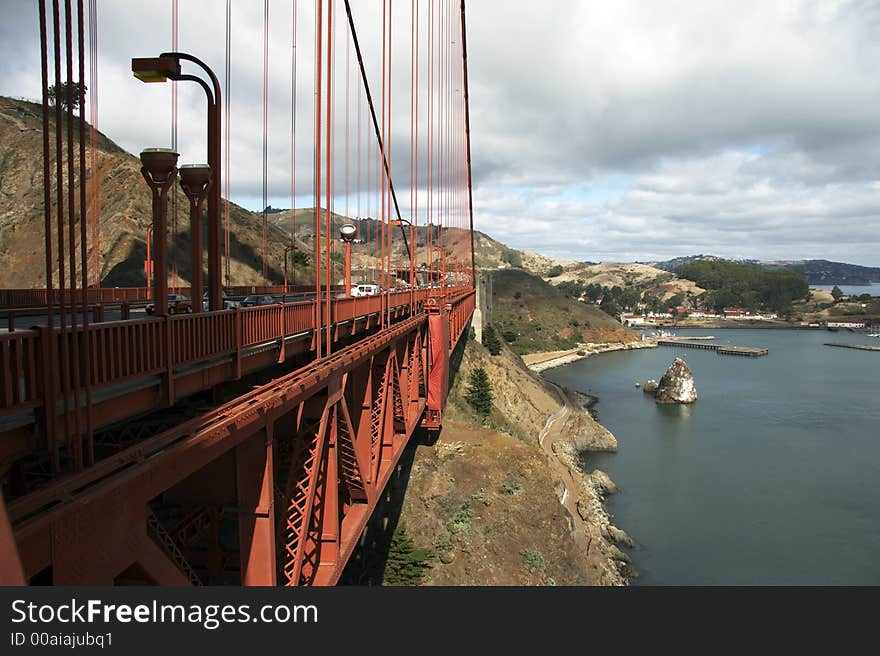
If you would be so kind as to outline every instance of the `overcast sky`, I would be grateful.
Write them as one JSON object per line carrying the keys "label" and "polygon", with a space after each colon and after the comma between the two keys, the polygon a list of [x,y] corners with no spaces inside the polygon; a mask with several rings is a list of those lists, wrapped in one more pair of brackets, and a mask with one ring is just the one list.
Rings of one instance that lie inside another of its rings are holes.
{"label": "overcast sky", "polygon": [[[475,226],[513,247],[579,260],[652,260],[698,253],[768,259],[826,258],[880,267],[880,2],[822,0],[566,1],[470,0],[468,8]],[[132,153],[149,146],[170,145],[170,85],[145,85],[130,77],[130,57],[153,55],[171,47],[171,1],[99,0],[99,127]],[[262,203],[262,1],[233,0],[232,133],[232,198],[257,210]],[[291,1],[270,0],[270,203],[290,206],[290,151]],[[4,0],[0,5],[0,94],[36,98],[39,94],[38,35],[34,0]],[[409,2],[394,1],[395,81],[392,160],[397,187],[407,189],[409,162]],[[224,1],[180,0],[179,48],[201,56],[224,77]],[[314,2],[299,2],[297,161],[307,163],[312,155]],[[204,159],[204,96],[194,85],[180,84],[180,162]],[[380,0],[354,0],[355,13],[375,96],[378,89]],[[342,145],[345,85],[336,88],[337,147]],[[356,77],[351,67],[350,135],[355,133]],[[336,76],[345,79],[345,47],[337,48]],[[312,177],[306,165],[297,174],[299,191],[306,191]],[[313,205],[307,192],[298,195],[297,205]],[[350,214],[356,213],[356,195],[348,198]]]}

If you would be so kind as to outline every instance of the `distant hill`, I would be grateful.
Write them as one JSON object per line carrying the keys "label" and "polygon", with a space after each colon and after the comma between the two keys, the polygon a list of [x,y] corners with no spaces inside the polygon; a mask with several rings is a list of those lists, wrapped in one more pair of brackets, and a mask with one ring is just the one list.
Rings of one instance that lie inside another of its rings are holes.
{"label": "distant hill", "polygon": [[[880,282],[880,267],[870,267],[818,259],[810,260],[768,260],[742,259],[733,261],[737,263],[757,266],[767,269],[790,269],[806,276],[810,285],[823,284],[827,285],[842,284],[866,284],[872,282]],[[674,272],[686,264],[696,261],[718,261],[726,259],[716,256],[703,254],[676,258],[665,261],[642,263],[667,271]]]}
{"label": "distant hill", "polygon": [[622,263],[606,262],[604,263],[578,266],[548,280],[552,285],[573,281],[583,281],[583,285],[597,284],[604,287],[636,288],[642,293],[655,296],[661,300],[667,300],[678,294],[696,296],[705,291],[693,282],[679,277],[670,271],[638,263]]}

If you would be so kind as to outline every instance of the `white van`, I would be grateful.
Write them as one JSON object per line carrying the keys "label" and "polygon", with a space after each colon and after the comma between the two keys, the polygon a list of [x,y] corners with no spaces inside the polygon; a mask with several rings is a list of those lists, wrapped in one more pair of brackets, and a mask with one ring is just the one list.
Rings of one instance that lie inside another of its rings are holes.
{"label": "white van", "polygon": [[375,295],[380,293],[380,289],[379,285],[373,284],[359,284],[351,288],[351,296],[355,297]]}

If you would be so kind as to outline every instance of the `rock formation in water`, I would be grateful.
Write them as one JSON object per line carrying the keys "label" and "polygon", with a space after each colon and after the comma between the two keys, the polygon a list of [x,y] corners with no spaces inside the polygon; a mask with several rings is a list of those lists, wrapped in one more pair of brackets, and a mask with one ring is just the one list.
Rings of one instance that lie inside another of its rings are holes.
{"label": "rock formation in water", "polygon": [[676,358],[661,379],[655,393],[655,402],[662,404],[685,404],[692,403],[698,398],[693,377],[686,363],[681,358]]}
{"label": "rock formation in water", "polygon": [[644,393],[651,394],[655,393],[659,386],[658,382],[652,379],[645,382],[643,388]]}

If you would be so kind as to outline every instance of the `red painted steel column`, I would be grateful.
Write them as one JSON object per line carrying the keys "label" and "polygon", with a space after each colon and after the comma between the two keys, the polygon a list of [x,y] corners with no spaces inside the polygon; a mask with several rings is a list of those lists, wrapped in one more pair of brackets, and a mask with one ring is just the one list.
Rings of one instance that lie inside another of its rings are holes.
{"label": "red painted steel column", "polygon": [[190,255],[192,312],[197,313],[202,312],[203,277],[202,272],[202,234],[201,230],[202,216],[202,204],[211,187],[212,172],[210,167],[205,165],[185,165],[180,168],[180,185],[190,202]]}
{"label": "red painted steel column", "polygon": [[277,581],[275,533],[274,477],[273,424],[269,423],[264,432],[247,441],[236,448],[236,475],[238,495],[241,585],[275,586]]}
{"label": "red painted steel column", "polygon": [[152,191],[153,219],[154,232],[156,236],[155,253],[155,264],[158,272],[154,271],[155,314],[159,316],[167,315],[168,308],[167,303],[167,194],[177,174],[176,166],[178,153],[167,149],[147,149],[141,153],[142,168],[141,173]]}

